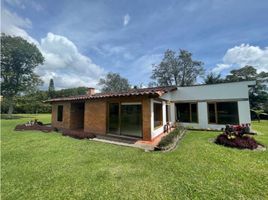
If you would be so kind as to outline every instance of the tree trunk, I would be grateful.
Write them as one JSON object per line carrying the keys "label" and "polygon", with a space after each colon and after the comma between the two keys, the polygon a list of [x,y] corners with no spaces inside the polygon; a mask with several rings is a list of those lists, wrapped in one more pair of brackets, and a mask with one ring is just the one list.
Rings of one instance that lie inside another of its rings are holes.
{"label": "tree trunk", "polygon": [[14,108],[13,103],[13,98],[8,98],[8,102],[9,106],[8,111],[8,117],[11,118],[11,116],[13,113]]}

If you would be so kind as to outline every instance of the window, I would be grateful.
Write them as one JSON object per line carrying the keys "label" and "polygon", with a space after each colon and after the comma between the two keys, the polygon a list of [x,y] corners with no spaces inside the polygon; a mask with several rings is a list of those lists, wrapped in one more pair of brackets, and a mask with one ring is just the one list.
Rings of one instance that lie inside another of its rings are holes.
{"label": "window", "polygon": [[58,121],[62,122],[63,120],[63,105],[59,105],[57,111],[57,121]]}
{"label": "window", "polygon": [[154,103],[154,128],[156,128],[163,125],[162,112],[162,103]]}
{"label": "window", "polygon": [[238,102],[216,102],[214,103],[208,103],[208,117],[209,123],[224,124],[239,124],[238,108],[237,103]]}
{"label": "window", "polygon": [[178,103],[176,104],[177,114],[177,120],[179,120],[181,122],[198,123],[198,111],[197,113],[198,108],[197,107],[197,103]]}
{"label": "window", "polygon": [[169,117],[170,119],[169,114],[170,111],[169,110],[170,108],[169,107],[171,106],[167,105],[166,106],[166,121],[169,122],[170,121]]}

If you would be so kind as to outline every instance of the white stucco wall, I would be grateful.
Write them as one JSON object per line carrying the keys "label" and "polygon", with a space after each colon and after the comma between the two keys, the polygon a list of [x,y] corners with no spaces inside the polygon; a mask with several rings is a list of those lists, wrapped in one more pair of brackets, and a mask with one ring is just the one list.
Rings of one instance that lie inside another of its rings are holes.
{"label": "white stucco wall", "polygon": [[208,117],[207,102],[213,101],[217,102],[222,101],[235,101],[238,103],[238,107],[239,123],[251,123],[250,114],[250,109],[249,105],[248,96],[249,85],[255,85],[255,81],[244,81],[246,82],[226,83],[222,84],[206,85],[195,86],[185,87],[178,87],[177,91],[170,92],[162,96],[162,98],[170,102],[171,121],[173,124],[176,120],[176,113],[175,102],[197,102],[198,106],[198,123],[180,123],[184,126],[201,129],[221,129],[225,127],[225,125],[211,124],[208,123]]}
{"label": "white stucco wall", "polygon": [[251,123],[250,112],[250,108],[249,101],[238,101],[238,106],[239,120],[240,124]]}
{"label": "white stucco wall", "polygon": [[246,81],[242,82],[228,83],[218,84],[204,85],[196,86],[182,87],[178,87],[178,89],[172,92],[170,92],[162,96],[161,98],[164,99],[176,102],[177,101],[203,101],[210,100],[243,99],[247,99],[248,97],[248,86],[250,85],[254,85],[256,81]]}

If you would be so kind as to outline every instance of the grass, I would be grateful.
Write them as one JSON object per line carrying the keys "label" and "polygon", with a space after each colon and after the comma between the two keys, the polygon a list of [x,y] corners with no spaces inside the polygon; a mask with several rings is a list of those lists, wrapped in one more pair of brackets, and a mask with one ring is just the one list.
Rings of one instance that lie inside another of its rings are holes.
{"label": "grass", "polygon": [[[268,151],[262,151],[239,150],[225,147],[209,142],[210,138],[215,138],[218,133],[201,131],[190,131],[184,138],[176,150],[168,153],[157,152],[149,153],[138,149],[107,144],[85,140],[78,140],[68,137],[64,137],[57,133],[27,132],[17,132],[13,131],[15,125],[36,118],[46,123],[50,122],[50,115],[21,115],[25,118],[8,120],[2,119],[1,142],[1,195],[2,199],[105,199],[268,199]],[[256,140],[268,147],[268,121],[262,121],[261,123],[254,122],[254,128],[262,134],[255,136]]]}

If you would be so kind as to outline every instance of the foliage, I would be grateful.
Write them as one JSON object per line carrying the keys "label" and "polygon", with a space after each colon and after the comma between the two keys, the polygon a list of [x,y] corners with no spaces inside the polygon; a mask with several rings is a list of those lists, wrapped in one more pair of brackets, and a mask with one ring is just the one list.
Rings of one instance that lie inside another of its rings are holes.
{"label": "foliage", "polygon": [[172,131],[161,139],[161,140],[157,146],[160,148],[166,147],[173,144],[177,139],[180,136],[184,133],[185,129],[182,127],[177,127],[176,129]]}
{"label": "foliage", "polygon": [[104,92],[119,92],[128,91],[131,87],[127,79],[120,76],[120,74],[109,72],[104,79],[102,77],[99,81],[98,86],[99,84],[102,88],[101,91]]}
{"label": "foliage", "polygon": [[[14,99],[14,113],[50,113],[51,111],[51,105],[43,102],[44,101],[48,99],[49,99],[49,91],[44,91],[38,90],[29,94],[17,95]],[[85,87],[79,87],[75,88],[72,88],[59,90],[55,90],[54,93],[53,98],[65,97],[78,95],[82,95],[86,94],[87,88]],[[8,99],[3,97],[3,101],[1,105],[1,112],[3,113],[7,113],[8,111],[9,104],[8,103]]]}
{"label": "foliage", "polygon": [[203,67],[203,63],[201,61],[197,61],[192,59],[192,54],[189,52],[185,50],[180,50],[179,54],[177,56],[175,52],[171,50],[167,50],[164,54],[164,58],[163,59],[160,63],[159,65],[153,65],[153,70],[151,78],[156,81],[158,85],[163,86],[176,85],[180,86],[184,86],[191,85],[195,83],[198,76],[203,75],[204,71]]}
{"label": "foliage", "polygon": [[225,81],[221,78],[221,74],[217,74],[210,72],[212,73],[207,74],[205,78],[204,79],[204,83],[207,84],[213,84],[222,83]]}
{"label": "foliage", "polygon": [[246,66],[244,67],[236,70],[232,70],[229,75],[226,76],[226,82],[245,81],[256,81],[256,86],[252,87],[249,94],[249,99],[251,108],[256,109],[263,109],[267,108],[265,106],[268,100],[268,92],[267,88],[268,78],[268,72],[263,72],[257,73],[257,71],[254,67],[250,66]]}
{"label": "foliage", "polygon": [[75,87],[77,88],[72,88],[57,90],[53,93],[56,93],[54,94],[54,98],[65,97],[72,96],[81,95],[85,95],[88,89],[87,87]]}
{"label": "foliage", "polygon": [[53,79],[50,79],[48,90],[48,97],[50,98],[54,98],[55,94],[55,90],[54,83]]}
{"label": "foliage", "polygon": [[20,37],[14,37],[3,34],[1,36],[1,93],[7,101],[9,108],[8,112],[10,115],[13,111],[14,98],[17,94],[30,92],[35,90],[38,85],[42,84],[41,80],[37,74],[35,74],[34,70],[38,65],[43,64],[44,58],[37,47],[33,44],[28,43],[26,40]]}
{"label": "foliage", "polygon": [[254,138],[249,136],[228,135],[229,134],[221,134],[219,135],[218,135],[215,141],[216,144],[224,145],[224,146],[237,148],[240,149],[250,149],[252,150],[257,148],[258,146],[258,144]]}
{"label": "foliage", "polygon": [[252,113],[253,111],[254,113],[257,117],[257,118],[260,123],[260,116],[262,115],[266,115],[267,117],[268,114],[263,111],[265,110],[257,110],[251,109]]}
{"label": "foliage", "polygon": [[[189,131],[181,142],[180,147],[173,151],[165,154],[156,152],[148,153],[139,149],[86,140],[77,140],[67,137],[55,132],[48,134],[37,131],[26,131],[22,134],[13,130],[15,126],[35,118],[45,123],[50,123],[51,115],[32,115],[23,115],[24,118],[14,120],[1,120],[2,127],[1,138],[1,198],[10,200],[25,199],[119,199],[123,197],[130,199],[258,199],[268,199],[268,191],[267,166],[268,151],[242,151],[232,148],[223,148],[207,141],[216,136],[217,132],[207,131]],[[253,128],[262,133],[254,137],[259,141],[268,146],[268,120],[257,123],[253,122]]]}

